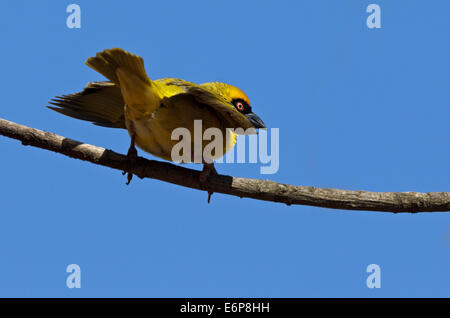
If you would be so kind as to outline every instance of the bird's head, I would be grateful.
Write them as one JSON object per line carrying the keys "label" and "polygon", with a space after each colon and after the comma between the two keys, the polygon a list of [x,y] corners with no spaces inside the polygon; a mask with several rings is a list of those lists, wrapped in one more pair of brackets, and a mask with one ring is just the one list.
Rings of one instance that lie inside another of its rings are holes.
{"label": "bird's head", "polygon": [[215,82],[213,83],[205,83],[200,86],[205,86],[213,90],[221,95],[226,101],[232,105],[236,111],[244,115],[253,128],[266,128],[265,124],[260,117],[253,113],[252,108],[250,105],[249,99],[245,93],[240,89],[234,86],[228,84]]}

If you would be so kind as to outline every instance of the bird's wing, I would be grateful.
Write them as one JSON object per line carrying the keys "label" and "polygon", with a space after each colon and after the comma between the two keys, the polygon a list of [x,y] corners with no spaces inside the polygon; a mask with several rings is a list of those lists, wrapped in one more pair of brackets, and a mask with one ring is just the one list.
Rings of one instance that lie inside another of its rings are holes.
{"label": "bird's wing", "polygon": [[169,86],[173,85],[182,88],[184,93],[191,95],[200,103],[210,107],[218,114],[222,117],[225,122],[229,125],[228,128],[242,128],[244,129],[253,128],[253,126],[244,115],[237,111],[234,106],[219,94],[209,87],[206,87],[182,80],[174,79],[165,79],[164,83]]}
{"label": "bird's wing", "polygon": [[50,104],[55,106],[47,106],[51,109],[65,115],[75,118],[92,122],[97,125],[102,126],[116,128],[122,128],[126,129],[124,115],[124,101],[122,97],[120,87],[111,82],[91,82],[80,92],[74,94],[58,96],[51,100]]}

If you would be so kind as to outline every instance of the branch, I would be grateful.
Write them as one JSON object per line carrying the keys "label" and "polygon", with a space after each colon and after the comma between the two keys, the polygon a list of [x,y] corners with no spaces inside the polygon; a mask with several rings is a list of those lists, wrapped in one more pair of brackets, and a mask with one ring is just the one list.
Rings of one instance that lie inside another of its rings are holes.
{"label": "branch", "polygon": [[25,145],[29,145],[63,154],[70,157],[119,170],[131,172],[141,178],[152,178],[190,188],[261,200],[284,203],[288,205],[295,204],[337,209],[395,212],[427,212],[450,211],[450,192],[417,193],[413,192],[379,192],[357,191],[334,189],[325,189],[308,186],[295,186],[264,180],[241,178],[222,175],[210,176],[204,184],[199,183],[199,171],[181,167],[170,163],[151,160],[139,157],[134,165],[131,165],[126,156],[100,147],[83,143],[51,133],[14,123],[0,118],[0,135],[19,140]]}

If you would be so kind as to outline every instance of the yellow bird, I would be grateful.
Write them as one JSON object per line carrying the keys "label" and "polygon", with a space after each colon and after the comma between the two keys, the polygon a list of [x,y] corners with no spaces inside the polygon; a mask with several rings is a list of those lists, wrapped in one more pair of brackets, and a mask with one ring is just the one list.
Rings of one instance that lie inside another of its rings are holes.
{"label": "yellow bird", "polygon": [[[194,137],[194,120],[202,120],[202,133],[209,128],[219,128],[223,136],[230,136],[225,139],[222,152],[205,162],[200,178],[203,183],[209,174],[216,173],[213,164],[208,161],[224,154],[235,146],[236,134],[231,129],[266,128],[264,122],[252,111],[248,97],[238,88],[224,83],[212,82],[198,85],[188,81],[172,78],[152,80],[147,76],[142,58],[119,48],[113,48],[97,53],[95,57],[88,58],[86,64],[106,77],[109,81],[88,83],[82,92],[68,95],[58,96],[50,102],[49,108],[65,115],[92,122],[97,125],[109,127],[127,129],[131,138],[131,144],[127,155],[133,163],[137,157],[136,145],[143,150],[155,156],[171,161],[172,148],[178,141],[171,138],[174,128],[187,128]],[[202,141],[202,152],[208,141]],[[133,176],[129,172],[127,185]],[[191,149],[195,149],[191,138],[192,145]]]}

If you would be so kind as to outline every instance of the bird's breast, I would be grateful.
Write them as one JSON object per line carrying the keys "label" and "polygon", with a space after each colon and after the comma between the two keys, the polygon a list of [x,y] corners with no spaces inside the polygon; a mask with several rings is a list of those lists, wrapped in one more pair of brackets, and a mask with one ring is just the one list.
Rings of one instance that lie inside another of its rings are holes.
{"label": "bird's breast", "polygon": [[[190,137],[190,148],[192,153],[198,143],[194,145],[194,136],[201,136],[201,152],[212,140],[203,140],[204,132],[209,128],[218,128],[222,134],[222,151],[214,152],[209,159],[217,159],[234,147],[236,139],[235,133],[228,131],[220,117],[207,107],[190,103],[178,104],[173,105],[169,103],[161,106],[148,117],[137,119],[133,119],[127,118],[125,110],[126,124],[130,134],[134,131],[136,145],[143,150],[153,155],[172,162],[172,148],[182,139],[172,139],[172,132],[178,128],[184,128],[187,133],[188,130]],[[193,152],[190,157],[189,162],[194,160]]]}

